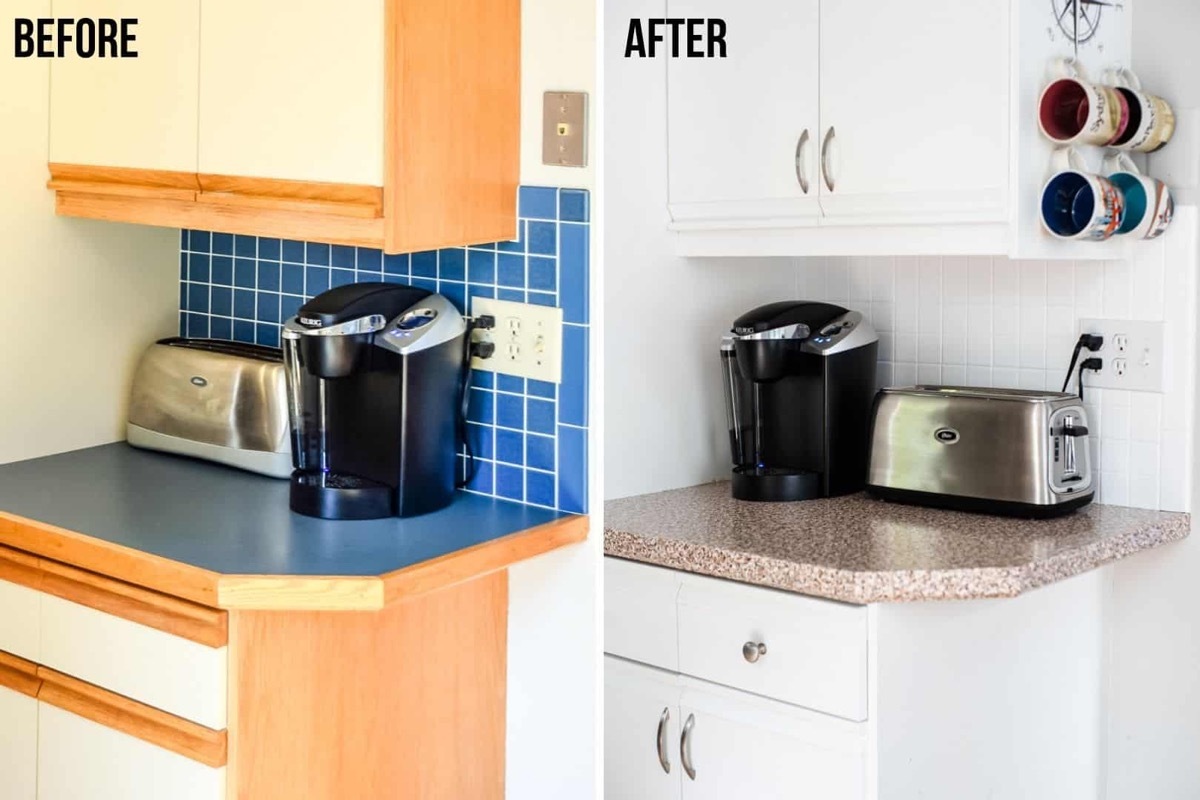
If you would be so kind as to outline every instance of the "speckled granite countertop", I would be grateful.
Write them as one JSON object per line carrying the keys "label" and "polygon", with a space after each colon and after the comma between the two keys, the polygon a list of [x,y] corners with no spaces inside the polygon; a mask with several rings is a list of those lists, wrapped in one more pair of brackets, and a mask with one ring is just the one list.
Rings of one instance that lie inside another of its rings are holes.
{"label": "speckled granite countertop", "polygon": [[609,555],[676,569],[854,603],[1007,597],[1090,570],[1137,552],[1188,536],[1191,515],[1094,504],[1073,514],[1053,520],[1035,521],[952,512],[886,503],[863,494],[797,503],[753,503],[731,499],[728,483],[723,482],[606,502],[605,507],[605,553]]}

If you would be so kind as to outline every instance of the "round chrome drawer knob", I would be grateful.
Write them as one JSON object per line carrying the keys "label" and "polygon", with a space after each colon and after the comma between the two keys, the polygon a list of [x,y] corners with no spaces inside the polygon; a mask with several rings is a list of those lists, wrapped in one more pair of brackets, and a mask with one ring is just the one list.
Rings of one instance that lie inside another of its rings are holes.
{"label": "round chrome drawer knob", "polygon": [[758,643],[747,641],[743,647],[743,655],[746,661],[750,663],[756,663],[761,657],[766,655],[767,649],[765,643]]}

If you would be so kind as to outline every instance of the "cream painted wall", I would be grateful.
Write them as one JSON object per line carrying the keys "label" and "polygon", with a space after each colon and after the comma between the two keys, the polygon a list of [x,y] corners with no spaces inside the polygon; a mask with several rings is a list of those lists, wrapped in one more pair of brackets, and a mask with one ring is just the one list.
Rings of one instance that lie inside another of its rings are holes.
{"label": "cream painted wall", "polygon": [[[522,93],[521,184],[595,189],[597,135],[596,114],[596,6],[593,0],[522,0]],[[542,114],[543,92],[557,90],[589,92],[588,166],[581,168],[542,165]]]}
{"label": "cream painted wall", "polygon": [[[141,347],[176,328],[177,259],[178,231],[55,218],[52,193],[45,188],[48,147],[49,70],[46,61],[13,58],[12,21],[0,26],[0,161],[0,323],[0,463],[114,441],[123,437],[124,404],[131,371]],[[14,0],[6,4],[7,16],[50,16],[50,0]]]}

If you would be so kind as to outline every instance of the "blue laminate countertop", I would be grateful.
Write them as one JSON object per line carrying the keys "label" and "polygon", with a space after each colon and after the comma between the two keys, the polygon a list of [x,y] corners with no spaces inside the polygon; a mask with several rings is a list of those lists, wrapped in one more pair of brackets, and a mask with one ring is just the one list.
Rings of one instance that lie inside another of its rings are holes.
{"label": "blue laminate countertop", "polygon": [[[268,478],[206,462],[141,450],[118,443],[0,466],[0,509],[12,527],[14,516],[214,573],[263,576],[382,576],[560,520],[572,515],[461,492],[448,508],[419,517],[361,521],[329,521],[299,515],[288,510],[288,481]],[[22,541],[0,536],[0,542],[28,550],[29,532]],[[39,552],[42,556],[57,558],[53,552]]]}

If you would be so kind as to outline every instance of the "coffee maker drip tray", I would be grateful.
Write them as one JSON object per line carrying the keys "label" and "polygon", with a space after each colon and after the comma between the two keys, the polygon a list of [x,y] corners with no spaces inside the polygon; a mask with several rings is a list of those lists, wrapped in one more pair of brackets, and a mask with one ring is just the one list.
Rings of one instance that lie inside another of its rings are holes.
{"label": "coffee maker drip tray", "polygon": [[820,473],[805,470],[771,467],[738,466],[733,469],[732,482],[732,495],[735,499],[751,501],[797,501],[822,497]]}
{"label": "coffee maker drip tray", "polygon": [[290,503],[293,510],[306,515],[329,519],[374,519],[391,517],[396,515],[394,493],[391,487],[374,481],[350,474],[309,470],[298,470],[291,476]]}

